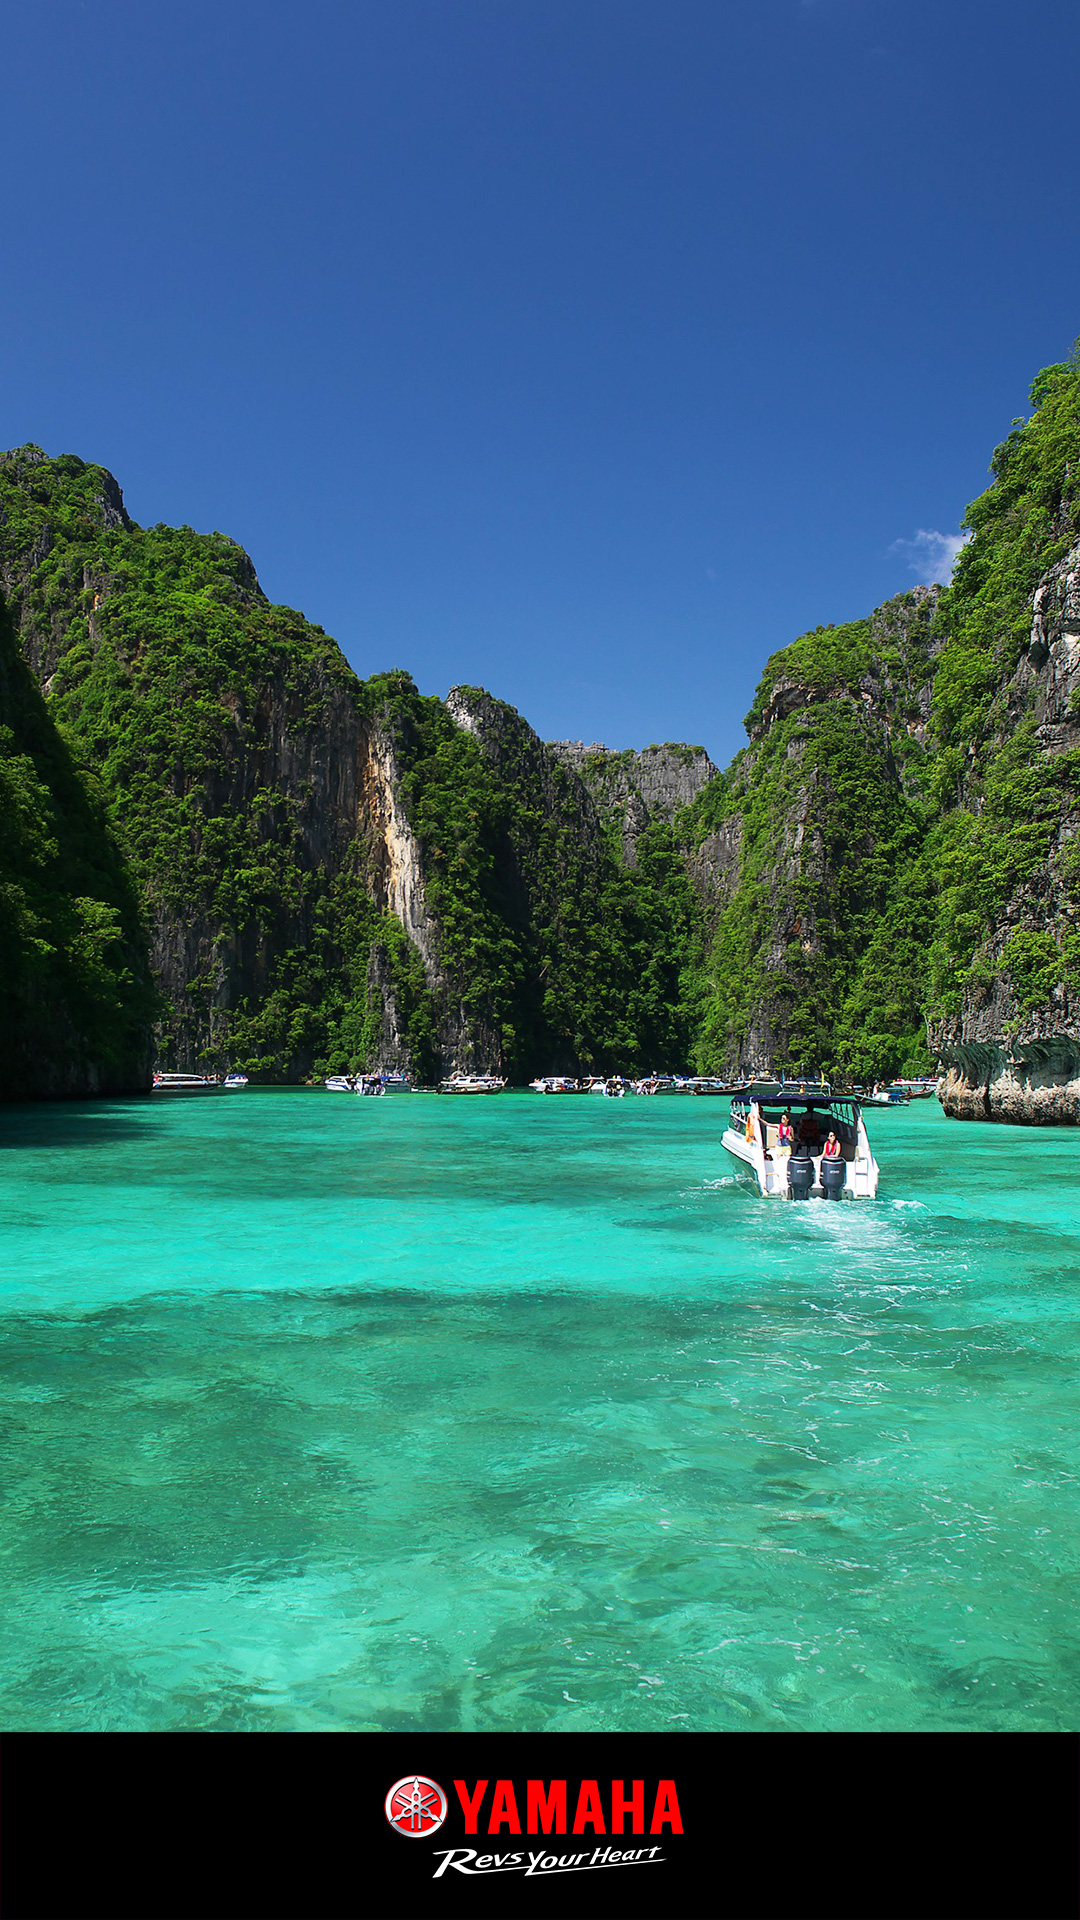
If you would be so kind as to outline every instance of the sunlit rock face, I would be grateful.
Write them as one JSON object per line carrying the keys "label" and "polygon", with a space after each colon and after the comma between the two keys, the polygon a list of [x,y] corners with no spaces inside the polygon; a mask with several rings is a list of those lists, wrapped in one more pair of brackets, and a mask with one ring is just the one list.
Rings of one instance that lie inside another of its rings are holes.
{"label": "sunlit rock face", "polygon": [[657,818],[671,822],[719,772],[703,748],[670,743],[640,750],[614,751],[597,743],[587,746],[583,742],[559,741],[550,743],[549,749],[587,788],[601,816],[616,822],[620,833],[623,856],[629,866],[636,864],[638,839],[651,820]]}

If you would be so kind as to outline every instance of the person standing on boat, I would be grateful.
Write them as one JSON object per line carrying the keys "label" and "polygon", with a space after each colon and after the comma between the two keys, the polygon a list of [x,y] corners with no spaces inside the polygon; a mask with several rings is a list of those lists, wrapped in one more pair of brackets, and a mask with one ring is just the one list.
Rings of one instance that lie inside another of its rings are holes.
{"label": "person standing on boat", "polygon": [[790,1154],[794,1146],[794,1130],[789,1109],[785,1109],[781,1118],[777,1131],[777,1137],[778,1151],[783,1154]]}

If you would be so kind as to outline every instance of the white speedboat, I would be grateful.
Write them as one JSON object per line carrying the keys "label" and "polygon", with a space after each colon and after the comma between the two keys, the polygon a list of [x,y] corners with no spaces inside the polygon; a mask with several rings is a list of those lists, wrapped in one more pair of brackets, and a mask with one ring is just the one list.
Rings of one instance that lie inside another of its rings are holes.
{"label": "white speedboat", "polygon": [[206,1093],[215,1093],[223,1091],[223,1086],[218,1076],[205,1076],[174,1072],[155,1072],[153,1076],[153,1092],[158,1093],[181,1094]]}
{"label": "white speedboat", "polygon": [[506,1079],[490,1075],[473,1075],[457,1072],[439,1083],[436,1090],[440,1094],[475,1095],[498,1093],[506,1088]]}
{"label": "white speedboat", "polygon": [[[826,1197],[838,1199],[876,1196],[880,1171],[870,1149],[859,1098],[833,1093],[827,1088],[795,1093],[770,1083],[753,1084],[732,1100],[728,1126],[722,1137],[722,1146],[756,1178],[760,1193],[792,1198]],[[778,1132],[785,1113],[789,1115],[794,1136],[792,1152],[785,1151]],[[830,1132],[835,1133],[841,1151],[833,1158],[822,1152]]]}
{"label": "white speedboat", "polygon": [[223,1084],[226,1090],[238,1090],[248,1085],[248,1077],[242,1074],[232,1073],[225,1076]]}

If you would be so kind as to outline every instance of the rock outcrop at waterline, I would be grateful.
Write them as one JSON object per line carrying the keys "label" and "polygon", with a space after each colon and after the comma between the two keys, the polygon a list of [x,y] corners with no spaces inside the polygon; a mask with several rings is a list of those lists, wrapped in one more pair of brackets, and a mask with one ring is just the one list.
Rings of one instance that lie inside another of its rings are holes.
{"label": "rock outcrop at waterline", "polygon": [[951,1118],[1031,1125],[1073,1125],[1080,1119],[1080,1042],[1060,1037],[1020,1041],[1020,1051],[959,1041],[948,1047],[952,1060],[937,1090],[944,1110]]}

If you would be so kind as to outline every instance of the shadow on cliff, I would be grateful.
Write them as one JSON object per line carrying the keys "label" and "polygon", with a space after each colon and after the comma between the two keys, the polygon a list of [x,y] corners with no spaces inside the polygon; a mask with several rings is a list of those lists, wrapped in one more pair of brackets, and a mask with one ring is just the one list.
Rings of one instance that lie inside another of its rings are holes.
{"label": "shadow on cliff", "polygon": [[77,765],[18,649],[10,614],[0,598],[0,887],[5,911],[0,926],[0,1029],[5,1037],[0,1063],[0,1100],[115,1095],[150,1088],[153,1020],[157,1004],[149,970],[148,943],[134,882],[109,825],[104,803],[91,776]]}

